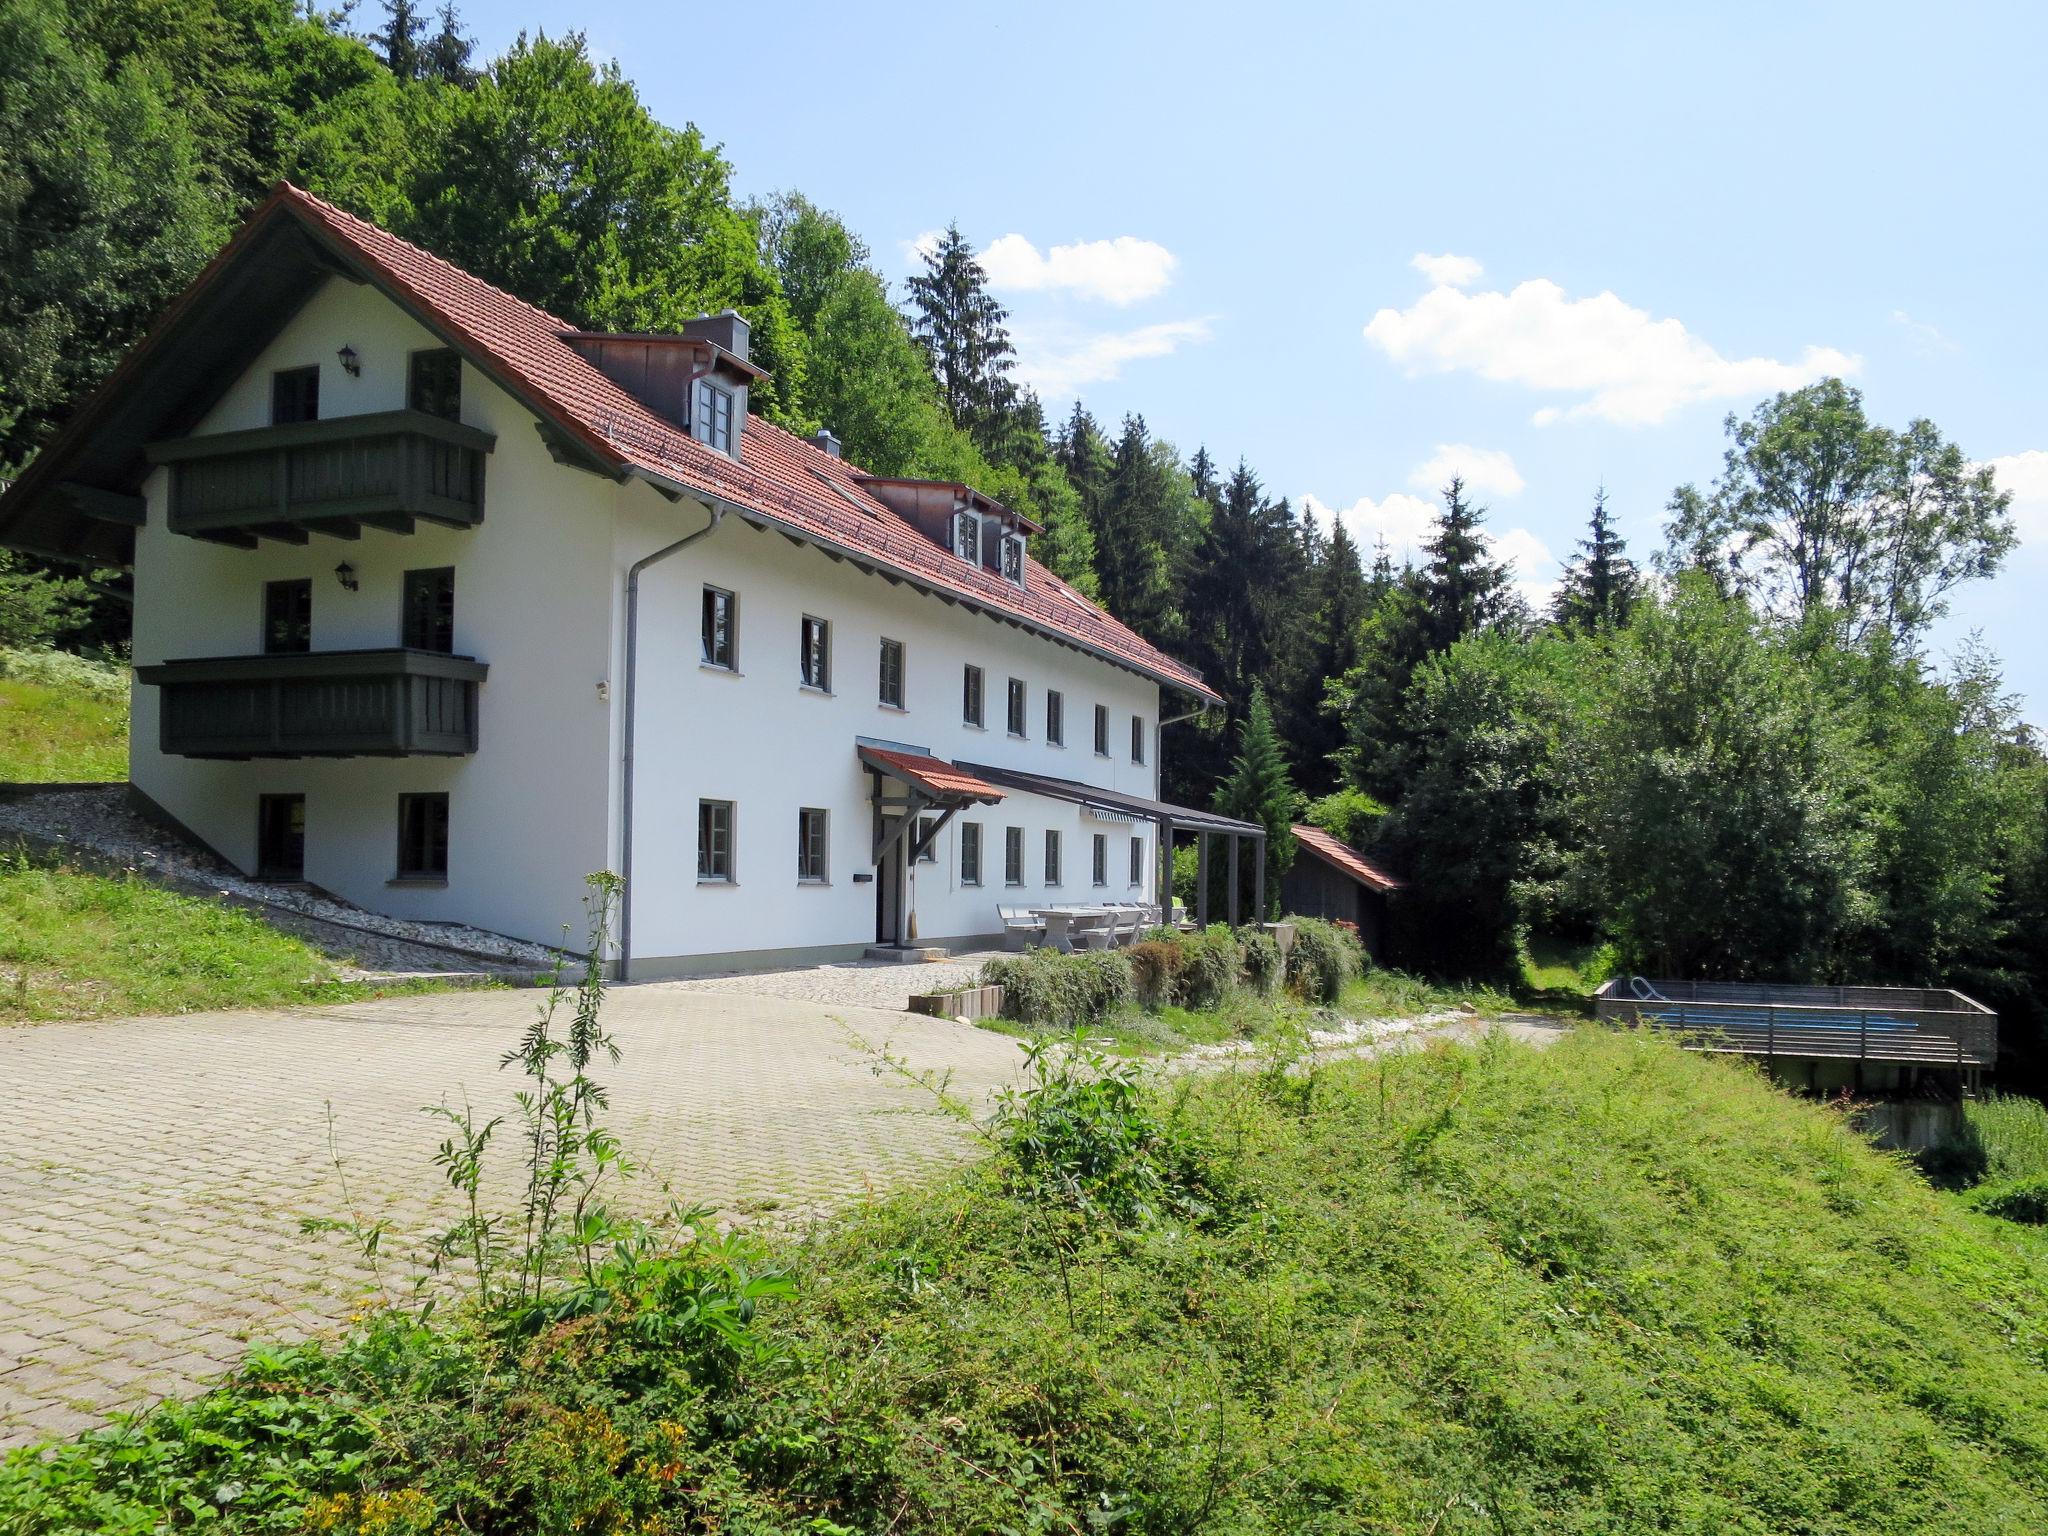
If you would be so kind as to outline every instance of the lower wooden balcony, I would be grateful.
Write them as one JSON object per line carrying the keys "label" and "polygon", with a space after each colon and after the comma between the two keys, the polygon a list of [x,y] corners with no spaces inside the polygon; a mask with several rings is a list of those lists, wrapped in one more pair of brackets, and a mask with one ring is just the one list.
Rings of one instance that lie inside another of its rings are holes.
{"label": "lower wooden balcony", "polygon": [[385,756],[462,756],[477,751],[480,687],[489,669],[475,658],[396,648],[170,660],[136,668],[137,680],[160,689],[160,750],[167,755],[220,759]]}

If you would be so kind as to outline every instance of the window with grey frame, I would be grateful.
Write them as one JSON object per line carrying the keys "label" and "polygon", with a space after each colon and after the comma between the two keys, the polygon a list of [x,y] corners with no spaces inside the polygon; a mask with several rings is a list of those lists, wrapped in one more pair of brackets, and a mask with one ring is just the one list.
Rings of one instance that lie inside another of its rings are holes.
{"label": "window with grey frame", "polygon": [[1045,739],[1052,746],[1064,746],[1063,694],[1059,691],[1048,689],[1046,695],[1046,716]]}
{"label": "window with grey frame", "polygon": [[954,521],[954,550],[961,558],[977,565],[981,563],[981,519],[974,513],[964,511],[956,514]]}
{"label": "window with grey frame", "polygon": [[917,862],[935,864],[938,860],[937,835],[938,817],[920,816],[916,828],[917,845],[920,849]]}
{"label": "window with grey frame", "polygon": [[1109,708],[1103,704],[1096,704],[1094,711],[1094,750],[1097,756],[1108,757],[1110,754],[1109,739]]}
{"label": "window with grey frame", "polygon": [[1092,884],[1101,888],[1108,884],[1107,871],[1108,867],[1107,838],[1106,834],[1098,833],[1092,836]]}
{"label": "window with grey frame", "polygon": [[299,654],[311,651],[312,584],[309,578],[265,583],[264,595],[263,649],[265,654]]}
{"label": "window with grey frame", "polygon": [[820,808],[801,808],[798,813],[798,882],[809,884],[822,884],[828,881],[828,812]]}
{"label": "window with grey frame", "polygon": [[1146,760],[1145,738],[1146,730],[1144,717],[1135,715],[1131,719],[1131,761],[1137,765],[1143,765]]}
{"label": "window with grey frame", "polygon": [[800,628],[800,671],[802,686],[822,692],[830,692],[830,626],[828,621],[807,614],[802,617]]}
{"label": "window with grey frame", "polygon": [[1026,736],[1026,685],[1022,679],[1012,677],[1007,682],[1007,731],[1013,737],[1022,738]]}
{"label": "window with grey frame", "polygon": [[884,706],[900,709],[905,707],[905,650],[902,642],[885,637],[880,640],[879,661],[878,700]]}
{"label": "window with grey frame", "polygon": [[983,669],[976,665],[966,663],[963,674],[963,722],[974,727],[983,727],[985,714]]}
{"label": "window with grey frame", "polygon": [[399,834],[396,878],[403,881],[445,881],[449,867],[449,796],[444,793],[405,793],[399,796],[398,813]]}
{"label": "window with grey frame", "polygon": [[452,566],[404,572],[402,591],[402,644],[405,648],[451,654],[454,649],[454,591],[455,573]]}
{"label": "window with grey frame", "polygon": [[1025,883],[1024,864],[1024,828],[1011,826],[1005,829],[1005,885],[1020,886]]}
{"label": "window with grey frame", "polygon": [[732,457],[734,445],[734,398],[731,391],[701,379],[696,386],[695,438],[707,446]]}
{"label": "window with grey frame", "polygon": [[703,665],[726,670],[736,670],[736,596],[727,590],[707,585],[703,589],[701,636]]}
{"label": "window with grey frame", "polygon": [[1044,875],[1044,885],[1055,888],[1061,884],[1061,867],[1062,839],[1059,829],[1048,829],[1045,834]]}
{"label": "window with grey frame", "polygon": [[963,822],[960,826],[960,883],[964,886],[979,886],[982,882],[982,872],[981,823]]}
{"label": "window with grey frame", "polygon": [[697,879],[699,883],[733,883],[733,848],[734,802],[700,798],[698,820],[698,858]]}
{"label": "window with grey frame", "polygon": [[411,352],[408,362],[408,403],[410,409],[450,420],[459,420],[461,401],[461,360],[455,350],[442,348]]}
{"label": "window with grey frame", "polygon": [[273,425],[284,425],[315,421],[319,415],[319,367],[316,365],[276,371],[272,376],[271,420]]}
{"label": "window with grey frame", "polygon": [[1143,887],[1145,883],[1145,839],[1141,836],[1133,836],[1130,840],[1130,867],[1129,884],[1133,887]]}

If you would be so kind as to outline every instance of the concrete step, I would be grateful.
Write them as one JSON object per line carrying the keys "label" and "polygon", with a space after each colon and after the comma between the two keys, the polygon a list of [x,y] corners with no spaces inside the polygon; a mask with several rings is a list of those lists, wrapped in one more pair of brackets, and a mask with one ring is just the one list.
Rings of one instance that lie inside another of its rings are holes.
{"label": "concrete step", "polygon": [[868,948],[864,953],[864,958],[871,961],[882,961],[898,963],[923,963],[945,961],[949,956],[949,952],[943,948],[933,947],[879,945]]}

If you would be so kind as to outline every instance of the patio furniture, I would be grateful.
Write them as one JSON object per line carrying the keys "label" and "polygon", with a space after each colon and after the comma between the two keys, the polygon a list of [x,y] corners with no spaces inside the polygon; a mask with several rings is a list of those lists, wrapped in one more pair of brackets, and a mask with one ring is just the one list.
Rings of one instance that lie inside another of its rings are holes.
{"label": "patio furniture", "polygon": [[1002,924],[1005,950],[1022,951],[1037,942],[1043,942],[1047,934],[1047,924],[1044,917],[1027,908],[999,905],[998,912]]}
{"label": "patio furniture", "polygon": [[1113,943],[1115,917],[1109,910],[1099,908],[1075,914],[1071,927],[1073,941],[1077,947],[1089,950],[1107,950]]}

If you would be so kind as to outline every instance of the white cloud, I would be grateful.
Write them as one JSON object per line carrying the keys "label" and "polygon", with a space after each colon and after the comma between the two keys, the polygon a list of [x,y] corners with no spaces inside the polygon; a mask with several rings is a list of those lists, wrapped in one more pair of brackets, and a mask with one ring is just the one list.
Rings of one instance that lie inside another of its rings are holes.
{"label": "white cloud", "polygon": [[2048,539],[2048,449],[2024,451],[1986,461],[2000,489],[2011,492],[2013,497],[2011,512],[2022,540]]}
{"label": "white cloud", "polygon": [[1608,292],[1576,300],[1549,279],[1532,279],[1508,291],[1468,292],[1441,280],[1408,309],[1381,308],[1364,329],[1365,338],[1411,375],[1462,371],[1540,391],[1584,397],[1568,407],[1547,406],[1534,413],[1536,425],[1591,416],[1626,425],[1658,424],[1683,406],[1702,401],[1749,398],[1802,385],[1829,374],[1852,374],[1862,360],[1829,347],[1807,347],[1796,362],[1765,357],[1727,358],[1674,318],[1657,319]]}
{"label": "white cloud", "polygon": [[927,256],[937,251],[945,237],[945,231],[938,229],[927,229],[909,240],[902,242],[902,250],[905,266],[913,269],[921,268]]}
{"label": "white cloud", "polygon": [[1171,355],[1183,345],[1207,341],[1211,334],[1210,321],[1204,317],[1158,323],[1124,331],[1090,332],[1067,327],[1013,328],[1012,336],[1019,355],[1014,376],[1047,399],[1070,396],[1082,386],[1116,379],[1129,362]]}
{"label": "white cloud", "polygon": [[1484,268],[1477,259],[1450,254],[1434,255],[1418,252],[1412,259],[1410,265],[1425,276],[1433,285],[1460,288],[1468,287],[1483,275]]}
{"label": "white cloud", "polygon": [[1958,352],[1961,347],[1933,324],[1918,320],[1902,309],[1891,312],[1891,321],[1906,332],[1910,349],[1917,355],[1924,356]]}
{"label": "white cloud", "polygon": [[[1384,535],[1390,556],[1397,566],[1406,561],[1422,562],[1426,557],[1422,548],[1434,525],[1441,503],[1398,491],[1378,500],[1363,496],[1348,507],[1336,508],[1310,493],[1299,498],[1308,513],[1326,533],[1340,521],[1359,548],[1362,560],[1370,567],[1380,538]],[[1492,558],[1513,565],[1513,586],[1533,608],[1540,610],[1548,606],[1561,574],[1555,557],[1542,538],[1523,526],[1483,535]]]}
{"label": "white cloud", "polygon": [[993,289],[1019,291],[1064,291],[1122,306],[1157,295],[1169,286],[1178,260],[1164,245],[1130,236],[1053,246],[1043,254],[1023,234],[1011,233],[995,239],[979,256]]}
{"label": "white cloud", "polygon": [[1463,479],[1468,489],[1480,495],[1515,496],[1523,490],[1525,483],[1510,454],[1504,451],[1478,448],[1467,444],[1438,444],[1430,458],[1415,467],[1407,481],[1411,487],[1436,492],[1455,476]]}

